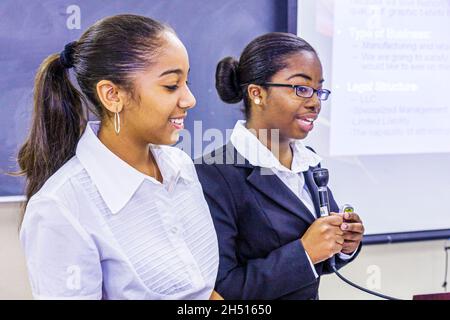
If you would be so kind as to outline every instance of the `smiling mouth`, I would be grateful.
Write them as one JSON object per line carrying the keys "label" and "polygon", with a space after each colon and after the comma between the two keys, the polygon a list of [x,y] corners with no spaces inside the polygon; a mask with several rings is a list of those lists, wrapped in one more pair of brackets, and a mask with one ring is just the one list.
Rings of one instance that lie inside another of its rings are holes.
{"label": "smiling mouth", "polygon": [[314,121],[318,118],[315,116],[309,115],[305,115],[303,116],[298,116],[297,115],[296,120],[302,131],[309,132],[314,128]]}
{"label": "smiling mouth", "polygon": [[314,118],[299,118],[297,119],[303,122],[308,125],[313,124],[316,119]]}
{"label": "smiling mouth", "polygon": [[184,127],[184,118],[172,118],[168,120],[170,121],[169,122],[177,129],[183,129]]}

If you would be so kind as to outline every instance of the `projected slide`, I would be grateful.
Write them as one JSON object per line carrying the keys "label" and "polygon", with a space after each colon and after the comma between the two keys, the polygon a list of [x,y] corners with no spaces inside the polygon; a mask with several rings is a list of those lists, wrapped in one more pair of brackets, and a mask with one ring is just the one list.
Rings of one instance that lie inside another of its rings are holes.
{"label": "projected slide", "polygon": [[351,203],[363,218],[367,235],[390,235],[403,232],[409,238],[414,231],[450,231],[450,209],[441,201],[450,198],[450,0],[298,0],[297,33],[311,43],[316,49],[323,64],[324,87],[332,90],[331,98],[322,104],[321,114],[313,131],[306,140],[324,159],[323,164],[330,172],[330,183],[339,204]]}
{"label": "projected slide", "polygon": [[450,100],[447,96],[450,92],[450,1],[434,0],[425,1],[405,0],[373,1],[340,0],[334,4],[334,31],[332,71],[333,95],[333,106],[331,110],[330,155],[341,155],[397,154],[450,152]]}

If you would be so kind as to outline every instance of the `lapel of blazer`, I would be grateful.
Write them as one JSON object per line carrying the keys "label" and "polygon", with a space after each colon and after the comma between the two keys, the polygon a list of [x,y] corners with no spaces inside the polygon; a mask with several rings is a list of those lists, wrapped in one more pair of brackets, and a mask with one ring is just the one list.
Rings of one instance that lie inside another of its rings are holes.
{"label": "lapel of blazer", "polygon": [[292,213],[302,218],[310,224],[314,222],[314,216],[298,197],[281,181],[277,175],[273,174],[262,174],[261,168],[255,167],[247,179],[253,186],[256,189]]}
{"label": "lapel of blazer", "polygon": [[239,154],[231,143],[229,143],[226,148],[227,157],[234,157],[234,165],[238,167],[243,167],[251,169],[251,173],[247,176],[247,181],[256,189],[291,213],[303,219],[310,224],[314,222],[314,216],[297,196],[272,172],[263,172],[268,169],[255,167],[248,162],[249,161]]}

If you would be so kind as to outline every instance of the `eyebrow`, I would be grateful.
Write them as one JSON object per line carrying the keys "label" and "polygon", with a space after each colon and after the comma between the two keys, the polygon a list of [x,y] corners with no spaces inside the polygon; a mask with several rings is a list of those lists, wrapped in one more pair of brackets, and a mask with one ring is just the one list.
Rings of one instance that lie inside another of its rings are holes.
{"label": "eyebrow", "polygon": [[[289,80],[296,77],[301,77],[307,80],[312,81],[312,78],[309,76],[305,74],[301,73],[297,73],[297,74],[292,75],[285,80]],[[322,79],[318,82],[321,83],[325,82],[324,81],[324,79]]]}
{"label": "eyebrow", "polygon": [[166,75],[174,73],[175,74],[179,75],[183,74],[183,71],[180,69],[170,69],[165,71],[159,75],[160,78]]}

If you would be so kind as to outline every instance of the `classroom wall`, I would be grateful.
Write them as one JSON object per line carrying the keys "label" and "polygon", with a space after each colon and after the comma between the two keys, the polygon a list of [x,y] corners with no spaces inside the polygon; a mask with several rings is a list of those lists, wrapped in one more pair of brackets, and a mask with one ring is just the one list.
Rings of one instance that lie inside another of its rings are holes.
{"label": "classroom wall", "polygon": [[19,243],[18,232],[20,216],[20,203],[0,203],[0,299],[31,299],[31,294],[25,264],[24,256]]}
{"label": "classroom wall", "polygon": [[[387,244],[365,246],[357,259],[342,270],[341,274],[358,285],[371,289],[390,296],[402,299],[412,299],[413,295],[444,292],[442,286],[444,278],[445,264],[444,240],[429,241]],[[323,277],[319,292],[321,299],[356,299],[360,300],[379,299],[347,285],[335,275],[328,275]]]}

